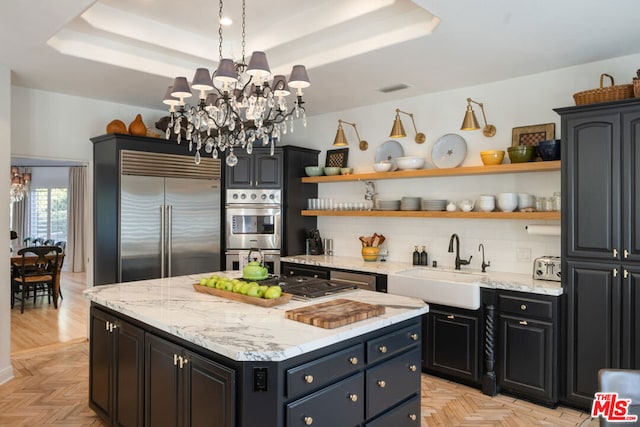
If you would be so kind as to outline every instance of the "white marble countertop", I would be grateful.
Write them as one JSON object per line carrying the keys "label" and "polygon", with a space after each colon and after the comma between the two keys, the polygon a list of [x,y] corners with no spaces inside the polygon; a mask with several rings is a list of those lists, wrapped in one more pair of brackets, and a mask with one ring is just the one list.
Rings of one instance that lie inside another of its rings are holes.
{"label": "white marble countertop", "polygon": [[[263,360],[268,361],[281,361],[419,316],[428,311],[428,306],[418,299],[363,290],[359,290],[309,301],[291,301],[285,304],[269,308],[247,304],[197,292],[191,286],[202,277],[207,277],[214,273],[133,282],[114,285],[97,286],[83,291],[89,300],[181,338],[187,341],[237,361]],[[284,318],[285,311],[330,300],[340,298],[386,306],[385,314],[334,329],[324,329]],[[238,271],[215,274],[237,277]]]}
{"label": "white marble countertop", "polygon": [[[360,257],[344,257],[320,255],[301,255],[295,256],[282,257],[280,261],[300,264],[359,271],[389,275],[401,271],[417,267],[408,263],[387,261],[381,262],[366,262]],[[485,273],[464,269],[470,272],[484,276],[479,282],[480,287],[501,289],[555,296],[561,295],[563,290],[560,282],[539,280],[533,279],[531,275],[515,273],[489,271]]]}

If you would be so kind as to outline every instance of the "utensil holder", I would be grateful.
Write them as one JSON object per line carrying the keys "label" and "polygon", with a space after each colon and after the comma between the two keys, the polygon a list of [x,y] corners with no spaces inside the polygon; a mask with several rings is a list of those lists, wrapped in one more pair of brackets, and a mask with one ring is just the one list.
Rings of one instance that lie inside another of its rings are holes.
{"label": "utensil holder", "polygon": [[379,254],[379,248],[377,247],[363,247],[362,250],[362,254],[363,260],[369,262],[376,262]]}

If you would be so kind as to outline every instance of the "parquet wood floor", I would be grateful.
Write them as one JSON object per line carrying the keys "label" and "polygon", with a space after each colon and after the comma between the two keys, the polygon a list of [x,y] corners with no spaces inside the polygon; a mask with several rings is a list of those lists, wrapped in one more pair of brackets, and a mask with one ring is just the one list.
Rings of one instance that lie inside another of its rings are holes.
{"label": "parquet wood floor", "polygon": [[[62,287],[65,297],[57,311],[45,301],[24,309],[25,313],[21,316],[18,308],[12,311],[12,360],[15,378],[0,387],[0,426],[104,426],[88,405],[88,344],[86,340],[87,304],[81,294],[85,286],[84,273],[68,273],[63,275]],[[422,374],[422,414],[421,427],[487,427],[576,426],[588,421],[588,414],[561,406],[554,410],[503,394],[493,397],[483,395],[479,390],[428,375]]]}

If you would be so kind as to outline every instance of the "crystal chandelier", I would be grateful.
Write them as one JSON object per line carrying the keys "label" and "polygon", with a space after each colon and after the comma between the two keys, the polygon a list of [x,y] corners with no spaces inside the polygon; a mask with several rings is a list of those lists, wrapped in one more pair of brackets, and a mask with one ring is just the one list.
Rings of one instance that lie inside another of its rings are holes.
{"label": "crystal chandelier", "polygon": [[18,167],[11,167],[10,180],[10,202],[19,202],[23,200],[28,190],[31,179],[31,173],[20,173]]}
{"label": "crystal chandelier", "polygon": [[[306,128],[306,116],[302,98],[302,89],[311,85],[304,65],[294,65],[288,83],[284,75],[272,76],[265,53],[258,51],[252,53],[249,64],[245,64],[245,0],[242,4],[242,60],[238,62],[222,56],[222,24],[218,26],[219,40],[219,62],[217,70],[211,75],[206,68],[197,68],[190,88],[186,77],[176,77],[172,86],[168,88],[162,103],[169,105],[170,119],[166,132],[167,140],[175,133],[179,144],[183,137],[188,141],[190,152],[195,148],[195,163],[199,165],[202,148],[214,158],[228,150],[225,163],[232,168],[238,161],[233,149],[240,147],[251,155],[255,142],[269,147],[273,156],[276,141],[288,130],[293,133],[293,117],[301,117]],[[192,96],[191,87],[199,92],[198,104],[194,106],[186,105],[184,99]],[[296,89],[296,100],[289,111],[285,97],[290,94],[290,88]],[[222,23],[223,12],[223,1],[219,1],[219,18]]]}

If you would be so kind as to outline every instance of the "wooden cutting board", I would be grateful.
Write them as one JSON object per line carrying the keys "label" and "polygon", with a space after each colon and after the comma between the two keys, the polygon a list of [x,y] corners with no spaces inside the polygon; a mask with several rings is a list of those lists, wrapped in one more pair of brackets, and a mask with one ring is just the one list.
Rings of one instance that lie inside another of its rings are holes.
{"label": "wooden cutting board", "polygon": [[316,304],[296,309],[285,311],[285,318],[319,327],[329,329],[335,328],[380,315],[385,313],[385,307],[381,306],[344,299],[338,299],[330,301]]}

